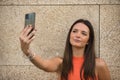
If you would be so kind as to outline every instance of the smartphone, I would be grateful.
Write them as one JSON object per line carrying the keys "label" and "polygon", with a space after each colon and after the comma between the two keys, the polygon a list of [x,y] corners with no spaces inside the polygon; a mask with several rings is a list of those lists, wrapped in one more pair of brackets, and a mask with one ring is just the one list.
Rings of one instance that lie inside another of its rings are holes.
{"label": "smartphone", "polygon": [[32,27],[35,27],[35,15],[36,15],[34,11],[33,13],[29,13],[25,14],[25,27],[28,25],[32,25]]}
{"label": "smartphone", "polygon": [[35,19],[36,13],[34,12],[30,13],[25,14],[25,27],[24,28],[28,25],[32,25],[33,28],[32,29],[29,33],[30,34],[33,30],[35,27]]}

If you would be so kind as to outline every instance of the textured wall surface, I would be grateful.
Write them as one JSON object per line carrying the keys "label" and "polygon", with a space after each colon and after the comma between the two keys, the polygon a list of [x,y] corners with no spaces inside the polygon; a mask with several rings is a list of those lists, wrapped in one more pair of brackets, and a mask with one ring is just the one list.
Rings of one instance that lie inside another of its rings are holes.
{"label": "textured wall surface", "polygon": [[63,54],[66,38],[69,29],[73,22],[78,19],[81,18],[87,19],[91,21],[93,25],[95,30],[96,48],[96,55],[104,59],[108,65],[111,75],[112,80],[119,80],[120,78],[120,48],[120,0],[41,0],[0,0],[0,80],[56,80],[57,77],[55,73],[48,73],[41,70],[35,67],[29,60],[25,58],[20,48],[19,38],[20,32],[23,29],[24,25],[24,21],[25,13],[34,12],[36,12],[36,27],[37,31],[35,40],[32,42],[31,47],[34,51],[35,52],[40,55],[45,59],[50,58],[56,56],[62,56]]}
{"label": "textured wall surface", "polygon": [[111,75],[113,80],[119,80],[120,78],[120,61],[119,63],[120,59],[120,5],[104,5],[100,7],[100,57],[106,60],[106,61],[109,66],[110,72],[111,70]]}

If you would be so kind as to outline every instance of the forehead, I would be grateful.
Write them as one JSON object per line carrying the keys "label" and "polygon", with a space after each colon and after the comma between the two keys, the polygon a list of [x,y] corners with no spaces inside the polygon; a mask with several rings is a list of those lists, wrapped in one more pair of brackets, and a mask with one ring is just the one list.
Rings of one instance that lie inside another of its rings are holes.
{"label": "forehead", "polygon": [[89,28],[84,24],[82,23],[78,23],[74,25],[73,29],[75,29],[83,31],[89,32]]}

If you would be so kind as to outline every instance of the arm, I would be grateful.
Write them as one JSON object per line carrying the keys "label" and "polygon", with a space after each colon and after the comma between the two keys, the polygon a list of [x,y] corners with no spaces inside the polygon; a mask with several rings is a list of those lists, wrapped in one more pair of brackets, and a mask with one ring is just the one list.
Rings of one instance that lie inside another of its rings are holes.
{"label": "arm", "polygon": [[97,59],[97,64],[96,62],[98,75],[98,80],[111,80],[110,73],[108,69],[107,65],[104,60],[101,59]]}
{"label": "arm", "polygon": [[42,59],[39,55],[35,55],[35,56],[31,61],[35,66],[45,71],[50,72],[58,72],[59,70],[59,66],[61,65],[62,61],[62,59],[58,57],[56,57],[49,59]]}
{"label": "arm", "polygon": [[34,51],[33,53],[30,48],[28,47],[30,47],[30,43],[34,40],[35,36],[35,34],[36,30],[33,30],[29,35],[30,30],[31,32],[32,26],[28,26],[24,29],[23,29],[21,33],[19,38],[20,40],[21,45],[21,49],[26,56],[32,55],[31,58],[32,56],[31,62],[36,66],[41,69],[45,71],[52,72],[57,72],[60,65],[61,65],[62,61],[62,59],[58,57],[53,58],[48,60],[42,59],[40,56],[36,55],[38,54],[34,55]]}

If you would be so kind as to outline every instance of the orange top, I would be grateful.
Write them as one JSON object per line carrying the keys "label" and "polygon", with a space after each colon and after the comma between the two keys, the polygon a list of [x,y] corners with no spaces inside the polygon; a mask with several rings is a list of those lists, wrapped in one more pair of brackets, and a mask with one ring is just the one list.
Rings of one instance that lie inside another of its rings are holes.
{"label": "orange top", "polygon": [[[80,77],[80,70],[82,67],[82,65],[84,61],[84,57],[75,57],[74,55],[73,60],[73,71],[71,71],[68,75],[68,80],[81,80]],[[98,80],[98,79],[97,78],[97,80]]]}

